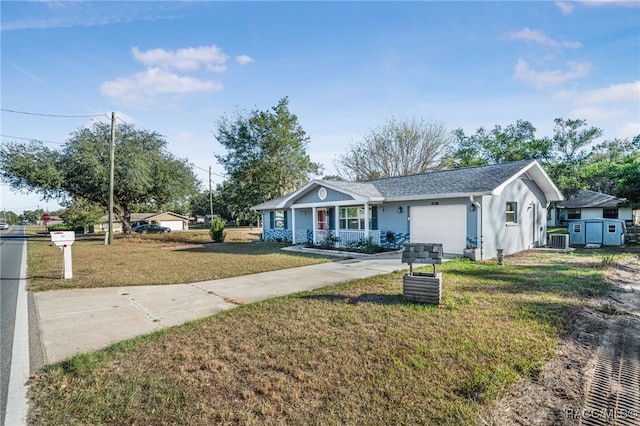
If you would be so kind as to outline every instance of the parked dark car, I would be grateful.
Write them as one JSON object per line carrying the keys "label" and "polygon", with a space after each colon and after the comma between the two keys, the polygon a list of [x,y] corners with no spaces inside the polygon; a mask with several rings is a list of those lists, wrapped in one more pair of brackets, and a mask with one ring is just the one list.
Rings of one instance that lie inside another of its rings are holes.
{"label": "parked dark car", "polygon": [[141,234],[152,233],[167,233],[171,232],[171,229],[167,227],[163,227],[158,225],[152,224],[147,224],[136,227],[134,231],[137,233],[143,233]]}

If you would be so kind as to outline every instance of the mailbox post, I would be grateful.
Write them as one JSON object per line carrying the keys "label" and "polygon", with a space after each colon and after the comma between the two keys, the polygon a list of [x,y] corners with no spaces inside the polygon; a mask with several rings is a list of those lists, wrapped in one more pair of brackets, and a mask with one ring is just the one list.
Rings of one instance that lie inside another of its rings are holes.
{"label": "mailbox post", "polygon": [[51,233],[51,240],[58,247],[63,250],[64,266],[64,279],[71,279],[73,274],[72,273],[72,260],[71,247],[75,240],[75,232],[71,231],[56,231]]}

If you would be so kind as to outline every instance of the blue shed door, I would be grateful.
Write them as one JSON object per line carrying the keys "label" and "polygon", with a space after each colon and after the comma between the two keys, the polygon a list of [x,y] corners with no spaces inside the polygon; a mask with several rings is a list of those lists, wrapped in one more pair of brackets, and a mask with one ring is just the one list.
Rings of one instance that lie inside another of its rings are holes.
{"label": "blue shed door", "polygon": [[603,223],[599,222],[585,222],[586,238],[586,244],[603,244]]}

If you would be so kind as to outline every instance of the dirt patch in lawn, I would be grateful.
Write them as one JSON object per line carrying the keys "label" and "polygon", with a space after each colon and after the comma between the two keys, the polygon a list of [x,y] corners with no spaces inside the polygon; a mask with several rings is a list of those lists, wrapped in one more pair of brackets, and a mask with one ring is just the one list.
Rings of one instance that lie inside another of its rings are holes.
{"label": "dirt patch in lawn", "polygon": [[640,256],[636,256],[619,260],[606,268],[611,286],[602,297],[592,298],[584,309],[577,314],[570,325],[571,330],[557,350],[558,357],[545,365],[538,381],[520,380],[513,389],[490,410],[481,415],[484,424],[495,425],[577,425],[604,424],[640,425]]}

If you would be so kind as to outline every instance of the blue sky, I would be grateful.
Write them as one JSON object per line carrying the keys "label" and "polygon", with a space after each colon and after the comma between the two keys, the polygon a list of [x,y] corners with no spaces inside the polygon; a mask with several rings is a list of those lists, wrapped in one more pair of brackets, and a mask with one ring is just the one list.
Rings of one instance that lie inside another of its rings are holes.
{"label": "blue sky", "polygon": [[[531,121],[540,136],[551,136],[555,117],[587,119],[589,124],[604,129],[604,139],[629,138],[640,132],[640,2],[597,1],[557,2],[251,2],[155,1],[123,2],[1,1],[1,142],[40,139],[54,148],[62,145],[73,131],[96,120],[106,120],[113,110],[121,120],[164,135],[173,154],[191,161],[204,185],[209,165],[218,176],[225,174],[213,156],[225,152],[213,137],[217,121],[225,114],[273,107],[285,95],[311,141],[307,149],[313,161],[323,163],[325,175],[334,173],[333,160],[366,132],[383,124],[389,118],[422,118],[444,123],[450,130],[461,128],[472,134],[477,128],[513,124],[519,119]],[[44,202],[36,194],[19,194],[0,183],[0,209],[16,211],[58,207],[55,201]],[[215,175],[214,184],[224,179]],[[39,114],[19,114],[7,110]]]}

